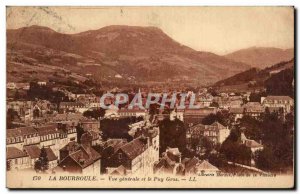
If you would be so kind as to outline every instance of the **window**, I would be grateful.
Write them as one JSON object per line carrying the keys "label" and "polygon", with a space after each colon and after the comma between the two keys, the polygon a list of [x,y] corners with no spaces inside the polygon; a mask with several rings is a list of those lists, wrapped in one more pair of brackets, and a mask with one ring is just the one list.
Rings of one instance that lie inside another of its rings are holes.
{"label": "window", "polygon": [[118,159],[122,159],[122,153],[119,153],[118,155]]}

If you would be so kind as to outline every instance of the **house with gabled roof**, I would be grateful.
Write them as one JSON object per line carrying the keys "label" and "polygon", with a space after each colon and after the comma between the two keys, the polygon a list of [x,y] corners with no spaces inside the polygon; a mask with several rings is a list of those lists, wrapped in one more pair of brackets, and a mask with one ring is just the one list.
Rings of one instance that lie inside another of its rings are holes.
{"label": "house with gabled roof", "polygon": [[7,147],[6,150],[6,161],[8,166],[6,167],[10,169],[6,169],[8,170],[19,170],[23,169],[30,168],[29,157],[26,153],[19,149],[15,147]]}
{"label": "house with gabled roof", "polygon": [[239,119],[243,118],[244,114],[244,108],[240,107],[238,108],[230,108],[229,111],[230,114],[233,115],[234,119],[235,122],[239,120],[237,119]]}
{"label": "house with gabled roof", "polygon": [[186,134],[187,142],[188,145],[187,146],[191,148],[192,139],[200,139],[203,137],[205,137],[212,141],[214,143],[220,143],[220,144],[229,136],[230,132],[230,131],[228,128],[217,122],[212,123],[214,124],[208,125],[198,124],[193,126],[188,129]]}
{"label": "house with gabled roof", "polygon": [[[123,165],[126,170],[126,174],[147,174],[153,172],[153,167],[154,163],[158,158],[153,150],[154,149],[154,145],[150,138],[143,135],[138,137],[127,143],[123,142],[115,144],[114,148],[110,150],[110,156],[106,157],[103,157],[103,162],[107,165],[105,166],[106,172],[104,173],[110,173],[117,168],[122,165]],[[108,153],[105,148],[104,153]],[[157,151],[158,153],[158,148]]]}
{"label": "house with gabled roof", "polygon": [[[41,153],[41,149],[36,145],[30,145],[28,146],[24,146],[24,151],[29,157],[29,161],[31,169],[32,168],[34,168],[35,163],[39,158]],[[49,164],[49,169],[51,169],[57,166],[57,162],[58,158],[55,154],[51,148],[47,147],[48,148],[44,148],[46,152]]]}
{"label": "house with gabled roof", "polygon": [[181,153],[178,148],[167,148],[165,152],[161,154],[163,155],[162,156],[154,165],[154,173],[157,174],[161,174],[165,175],[172,174],[174,175],[179,174],[183,174],[184,172],[184,168],[182,164],[181,157],[182,154]]}
{"label": "house with gabled roof", "polygon": [[127,171],[125,167],[122,165],[118,166],[120,167],[114,168],[110,168],[108,172],[109,175],[119,176],[123,176],[126,175],[126,171]]}
{"label": "house with gabled roof", "polygon": [[183,159],[182,163],[184,167],[184,174],[187,175],[199,175],[203,173],[208,174],[214,174],[219,171],[219,169],[210,163],[206,160],[201,160],[196,157],[192,157],[194,158],[187,158]]}
{"label": "house with gabled roof", "polygon": [[64,171],[66,171],[72,173],[95,174],[99,173],[100,175],[100,161],[101,155],[91,147],[82,145],[72,152],[67,156],[59,162],[58,166]]}
{"label": "house with gabled roof", "polygon": [[265,112],[265,108],[258,102],[249,102],[243,105],[244,111],[244,113],[245,115],[257,118],[258,117],[263,113]]}

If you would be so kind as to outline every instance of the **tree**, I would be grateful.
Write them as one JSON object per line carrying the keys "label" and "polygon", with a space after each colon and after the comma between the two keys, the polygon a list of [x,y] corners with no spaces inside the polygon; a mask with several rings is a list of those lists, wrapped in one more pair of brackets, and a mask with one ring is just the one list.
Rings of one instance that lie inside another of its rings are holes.
{"label": "tree", "polygon": [[260,104],[261,100],[261,97],[263,97],[267,96],[266,92],[258,92],[260,93],[254,92],[255,93],[252,92],[249,97],[249,101],[252,102],[259,102]]}
{"label": "tree", "polygon": [[223,154],[227,160],[234,162],[240,163],[244,164],[249,165],[251,161],[251,150],[243,144],[241,144],[241,139],[240,141],[241,133],[238,127],[234,129],[233,128],[230,134],[227,138],[222,144],[220,150],[220,154]]}
{"label": "tree", "polygon": [[16,90],[14,97],[14,100],[19,100],[20,99],[20,95],[19,90]]}
{"label": "tree", "polygon": [[211,95],[215,97],[216,95],[217,97],[218,93],[215,88],[209,88],[208,91]]}
{"label": "tree", "polygon": [[275,170],[276,168],[276,158],[274,158],[274,155],[272,150],[268,147],[261,150],[259,150],[254,153],[254,158],[256,166],[260,169],[265,170]]}
{"label": "tree", "polygon": [[212,113],[203,118],[202,123],[202,124],[206,125],[210,125],[214,123],[214,122],[218,122],[223,125],[226,126],[230,126],[233,121],[233,117],[230,115],[229,111],[225,110],[221,110],[223,111],[219,111],[215,114]]}
{"label": "tree", "polygon": [[112,119],[104,119],[100,121],[101,128],[102,134],[102,138],[105,140],[109,138],[125,138],[129,141],[133,140],[132,139],[132,138],[128,133],[129,129],[130,131],[129,125],[143,120],[143,118],[141,117],[128,117],[126,118],[120,118],[116,120]]}
{"label": "tree", "polygon": [[11,108],[10,107],[7,111],[7,115],[6,120],[7,128],[12,128],[13,126],[12,122],[17,119],[19,119],[19,116],[17,112]]}
{"label": "tree", "polygon": [[209,139],[207,137],[203,137],[201,138],[199,144],[200,142],[200,146],[205,152],[205,157],[206,157],[210,154],[214,147],[213,142]]}
{"label": "tree", "polygon": [[222,167],[227,165],[226,158],[224,154],[210,154],[208,157],[208,161],[213,165],[219,168],[223,168]]}
{"label": "tree", "polygon": [[42,147],[39,158],[35,163],[34,167],[36,171],[40,171],[44,172],[49,169],[49,162],[46,150],[44,147]]}
{"label": "tree", "polygon": [[262,137],[261,122],[257,119],[253,117],[245,115],[244,117],[239,120],[239,122],[240,120],[238,128],[243,129],[243,131],[246,137],[253,140],[260,141]]}
{"label": "tree", "polygon": [[34,168],[37,172],[40,171],[41,171],[41,162],[42,161],[38,160],[37,161],[36,160],[34,164]]}
{"label": "tree", "polygon": [[219,106],[220,105],[216,102],[212,102],[210,106],[213,107],[214,107],[218,108]]}
{"label": "tree", "polygon": [[284,122],[277,113],[272,113],[266,112],[261,119],[262,140],[264,147],[264,149],[255,153],[255,161],[258,168],[265,170],[272,171],[287,170],[293,166],[294,156],[293,151],[294,153],[294,147],[293,143],[294,137],[293,133],[291,120],[287,120]]}
{"label": "tree", "polygon": [[214,123],[214,122],[218,120],[217,115],[212,113],[213,114],[210,114],[203,118],[202,123],[202,124],[206,125],[210,125]]}
{"label": "tree", "polygon": [[82,126],[78,125],[76,126],[77,138],[78,143],[82,143],[80,142],[81,138],[81,137],[85,132]]}
{"label": "tree", "polygon": [[160,131],[160,153],[164,152],[168,146],[173,148],[176,147],[182,152],[184,152],[186,147],[186,131],[183,122],[176,118],[176,119],[172,121],[168,118],[165,119],[159,123]]}
{"label": "tree", "polygon": [[265,85],[267,92],[268,95],[287,95],[291,97],[295,96],[294,95],[294,91],[293,88],[292,83],[294,79],[294,70],[292,69],[285,69],[276,74],[272,75],[269,79],[265,81]]}
{"label": "tree", "polygon": [[149,115],[153,116],[159,113],[159,105],[157,104],[150,104],[149,109]]}
{"label": "tree", "polygon": [[101,108],[98,109],[88,110],[83,113],[83,116],[88,117],[90,117],[98,120],[99,118],[104,116],[105,114],[105,110]]}

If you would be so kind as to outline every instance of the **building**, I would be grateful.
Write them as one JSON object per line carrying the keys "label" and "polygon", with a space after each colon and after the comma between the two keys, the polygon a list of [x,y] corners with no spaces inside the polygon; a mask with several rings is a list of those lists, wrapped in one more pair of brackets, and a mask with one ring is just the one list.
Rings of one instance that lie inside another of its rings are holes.
{"label": "building", "polygon": [[217,108],[213,107],[205,107],[207,108],[193,109],[185,109],[184,114],[184,120],[185,126],[191,126],[200,123],[202,120],[204,118],[210,114],[216,114],[217,110]]}
{"label": "building", "polygon": [[213,101],[213,96],[211,94],[207,93],[204,93],[199,95],[198,104],[202,107],[209,107]]}
{"label": "building", "polygon": [[151,172],[151,166],[147,165],[144,158],[148,156],[147,146],[147,139],[145,138],[137,138],[119,148],[110,158],[111,164],[108,168],[116,168],[122,165],[126,168],[126,174],[141,174],[139,173],[145,174],[149,172]]}
{"label": "building", "polygon": [[159,129],[156,127],[150,127],[148,128],[144,128],[138,131],[137,131],[134,136],[136,138],[129,142],[125,142],[124,140],[108,140],[108,142],[105,142],[105,147],[103,150],[103,165],[105,169],[103,172],[109,174],[111,173],[122,165],[126,170],[125,174],[153,174],[153,169],[154,163],[159,160]]}
{"label": "building", "polygon": [[78,112],[82,113],[88,110],[88,108],[84,103],[80,102],[61,102],[59,106],[59,112],[61,113],[74,112]]}
{"label": "building", "polygon": [[[68,142],[73,141],[77,141],[77,133],[76,126],[73,122],[69,123],[65,122],[66,123],[57,123],[57,127],[60,131],[61,137],[61,139],[66,138],[67,140],[65,141],[68,141],[64,144],[65,146]],[[65,134],[65,138],[64,136]]]}
{"label": "building", "polygon": [[12,89],[10,90],[16,89],[16,83],[12,82],[7,82],[6,87],[8,89]]}
{"label": "building", "polygon": [[105,113],[104,118],[119,118],[119,112],[118,114],[119,109],[118,107],[112,104],[108,106],[110,107],[109,108],[105,110]]}
{"label": "building", "polygon": [[172,174],[173,175],[182,174],[184,169],[184,168],[181,162],[181,155],[182,155],[178,148],[167,148],[165,152],[161,154],[163,155],[162,156],[159,160],[159,161],[154,164],[154,172],[155,174],[166,175]]}
{"label": "building", "polygon": [[100,174],[101,168],[101,163],[100,161],[101,155],[90,146],[86,145],[80,145],[73,150],[69,150],[69,153],[59,162],[58,166],[64,171],[72,173],[93,174]]}
{"label": "building", "polygon": [[221,109],[238,108],[242,106],[243,100],[241,96],[230,96],[227,95],[223,96],[215,96],[213,100],[213,102],[216,102],[219,106],[220,110]]}
{"label": "building", "polygon": [[87,118],[83,116],[82,113],[61,113],[63,114],[58,114],[54,115],[54,117],[52,119],[53,122],[62,123],[67,123],[71,124],[75,126],[79,123],[79,121],[85,120]]}
{"label": "building", "polygon": [[12,101],[11,102],[7,102],[7,108],[6,106],[7,112],[10,109],[16,111],[21,120],[21,122],[27,123],[31,121],[32,121],[33,117],[32,101]]}
{"label": "building", "polygon": [[95,119],[87,119],[80,121],[80,125],[84,130],[88,130],[93,131],[99,133],[100,129],[100,121]]}
{"label": "building", "polygon": [[254,161],[255,153],[256,151],[263,150],[264,146],[260,143],[256,142],[258,141],[252,140],[247,138],[244,133],[241,133],[241,141],[244,145],[250,149],[252,154],[251,155],[251,165],[255,165],[255,159]]}
{"label": "building", "polygon": [[126,168],[122,165],[118,166],[120,167],[113,169],[115,168],[111,168],[109,174],[110,175],[118,176],[122,176],[126,175]]}
{"label": "building", "polygon": [[179,110],[175,109],[176,110],[171,111],[170,115],[170,119],[171,121],[177,119],[182,120],[180,121],[184,121],[184,110],[180,109]]}
{"label": "building", "polygon": [[250,140],[248,139],[246,140],[245,140],[244,144],[251,149],[252,153],[257,152],[255,151],[261,150],[263,149],[263,145],[262,145],[254,140]]}
{"label": "building", "polygon": [[26,153],[19,149],[15,147],[7,147],[6,150],[6,154],[7,170],[19,170],[23,169],[30,168],[29,161],[29,157]]}
{"label": "building", "polygon": [[92,144],[90,145],[94,146],[99,145],[102,141],[101,137],[100,137],[99,133],[96,132],[91,130],[87,130],[81,137],[81,142],[82,140],[82,139],[87,138],[91,138],[91,139]]}
{"label": "building", "polygon": [[219,170],[219,169],[210,163],[206,160],[199,160],[198,158],[194,157],[192,158],[186,158],[182,160],[183,165],[184,169],[184,175],[194,175],[209,174],[213,174],[215,175]]}
{"label": "building", "polygon": [[56,156],[59,156],[59,150],[71,141],[77,141],[77,132],[75,126],[59,123],[50,123],[40,126],[34,127],[30,126],[11,129],[7,129],[6,147],[14,147],[18,149],[23,150],[27,146],[34,145],[40,148],[44,147],[47,148],[51,148]]}
{"label": "building", "polygon": [[146,117],[147,113],[148,114],[147,110],[143,109],[145,110],[136,108],[130,109],[125,108],[123,109],[119,109],[118,112],[119,117]]}
{"label": "building", "polygon": [[[214,123],[210,125],[208,125],[198,124],[189,128],[187,131],[186,135],[187,141],[187,147],[190,149],[194,149],[193,142],[201,141],[199,140],[205,137],[207,138],[215,144],[219,143],[219,144],[223,143],[230,133],[230,130],[226,127],[217,122]],[[201,148],[200,145],[196,145],[198,147],[196,148],[198,151],[202,149]]]}
{"label": "building", "polygon": [[115,170],[117,167],[115,166],[111,166],[110,159],[110,157],[114,155],[119,149],[121,147],[127,143],[128,142],[124,139],[110,139],[104,142],[103,142],[102,146],[97,146],[97,149],[94,147],[102,156],[101,169],[101,173],[104,174],[108,174]]}
{"label": "building", "polygon": [[18,89],[29,90],[30,88],[30,83],[24,82],[26,83],[16,83],[16,89]]}
{"label": "building", "polygon": [[[41,152],[41,148],[40,148],[36,145],[29,145],[31,146],[26,146],[24,147],[24,151],[29,157],[29,164],[31,168],[34,168],[35,162],[39,159]],[[46,152],[49,164],[49,169],[52,169],[56,167],[57,165],[58,158],[55,154],[51,148],[44,148]]]}
{"label": "building", "polygon": [[33,119],[37,119],[43,117],[48,117],[49,112],[52,112],[50,111],[56,109],[54,108],[52,103],[46,100],[39,100],[35,102],[32,102],[32,109]]}
{"label": "building", "polygon": [[291,97],[287,96],[266,96],[268,97],[263,97],[261,98],[261,102],[264,107],[273,108],[283,108],[284,112],[285,113],[289,113],[294,109],[292,109],[294,105],[294,101]]}
{"label": "building", "polygon": [[47,82],[45,81],[39,81],[36,83],[40,86],[46,86],[47,84]]}
{"label": "building", "polygon": [[23,151],[24,149],[24,151],[29,157],[29,162],[30,168],[34,168],[35,163],[38,159],[40,155],[40,151],[41,153],[39,146],[37,145],[27,145],[29,146],[24,146]]}
{"label": "building", "polygon": [[27,127],[23,127],[11,129],[7,129],[6,142],[6,146],[9,147],[13,147],[23,150],[23,146],[37,144],[41,143],[40,142],[40,137],[37,131],[33,127],[29,126]]}
{"label": "building", "polygon": [[60,132],[58,129],[58,128],[57,124],[47,124],[49,125],[40,126],[36,128],[37,131],[40,137],[40,147],[50,147],[58,157],[59,151],[59,149],[65,145],[62,145],[60,139],[61,137]]}
{"label": "building", "polygon": [[230,108],[229,112],[232,116],[233,114],[234,120],[236,123],[239,119],[243,118],[244,114],[244,108]]}
{"label": "building", "polygon": [[58,151],[60,152],[59,157],[59,161],[61,161],[72,153],[76,152],[80,147],[80,144],[74,141],[71,141]]}
{"label": "building", "polygon": [[258,102],[250,102],[246,103],[243,107],[244,109],[244,113],[245,115],[257,118],[258,117],[263,113],[265,112],[265,108]]}

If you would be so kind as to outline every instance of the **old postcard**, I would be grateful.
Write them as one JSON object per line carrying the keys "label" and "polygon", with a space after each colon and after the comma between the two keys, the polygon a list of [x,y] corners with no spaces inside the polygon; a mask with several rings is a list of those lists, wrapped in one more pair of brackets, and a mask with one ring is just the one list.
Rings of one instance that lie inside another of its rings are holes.
{"label": "old postcard", "polygon": [[6,172],[8,188],[198,188],[282,188],[289,189],[294,188],[295,103],[294,50],[294,7],[96,7],[21,7],[7,6],[6,11],[6,59],[7,91],[6,114]]}

